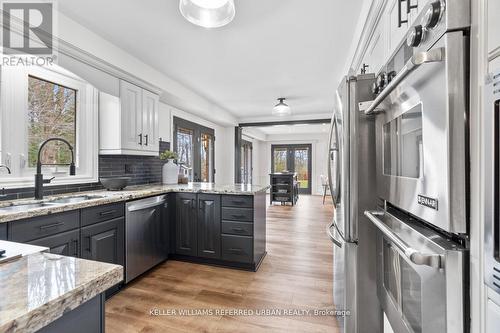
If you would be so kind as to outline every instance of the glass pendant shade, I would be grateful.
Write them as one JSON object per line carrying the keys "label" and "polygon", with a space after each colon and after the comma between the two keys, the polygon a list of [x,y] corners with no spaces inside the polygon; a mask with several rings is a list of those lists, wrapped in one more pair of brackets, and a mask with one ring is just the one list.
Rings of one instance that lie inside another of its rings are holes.
{"label": "glass pendant shade", "polygon": [[279,103],[274,106],[272,114],[274,115],[281,116],[287,115],[291,114],[291,110],[289,106],[285,103],[284,104],[285,98],[278,98]]}
{"label": "glass pendant shade", "polygon": [[235,15],[235,9],[234,0],[180,0],[179,7],[181,13],[190,23],[207,28],[214,28],[221,27],[231,22]]}

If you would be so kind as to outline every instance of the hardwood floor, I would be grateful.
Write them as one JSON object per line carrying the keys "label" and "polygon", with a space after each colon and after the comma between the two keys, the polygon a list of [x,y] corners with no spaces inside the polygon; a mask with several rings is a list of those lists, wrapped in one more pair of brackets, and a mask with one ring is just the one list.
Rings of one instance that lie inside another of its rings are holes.
{"label": "hardwood floor", "polygon": [[[336,332],[336,322],[333,316],[256,316],[254,312],[270,309],[298,310],[333,309],[332,282],[332,244],[325,235],[325,228],[332,216],[332,204],[322,205],[322,196],[301,196],[297,206],[270,206],[267,211],[267,255],[258,272],[250,272],[175,261],[168,261],[132,283],[124,290],[106,302],[106,331],[111,333],[140,332]],[[196,310],[211,309],[214,313],[204,316],[150,315],[150,309],[157,309],[165,314],[169,311],[187,309]],[[255,315],[239,316],[222,313],[216,313],[216,309],[252,309]]]}

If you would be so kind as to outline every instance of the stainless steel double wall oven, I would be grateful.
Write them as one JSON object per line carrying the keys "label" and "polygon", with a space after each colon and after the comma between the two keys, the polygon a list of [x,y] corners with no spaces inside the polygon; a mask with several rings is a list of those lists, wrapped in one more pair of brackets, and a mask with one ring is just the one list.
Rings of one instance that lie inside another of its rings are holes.
{"label": "stainless steel double wall oven", "polygon": [[433,333],[438,332],[463,332],[468,330],[468,263],[467,241],[468,237],[468,111],[469,95],[468,68],[470,4],[465,0],[431,1],[416,20],[407,37],[379,74],[372,90],[378,95],[372,103],[365,103],[364,113],[375,115],[377,192],[380,200],[380,210],[364,212],[378,229],[377,251],[378,255],[378,298],[395,332]]}

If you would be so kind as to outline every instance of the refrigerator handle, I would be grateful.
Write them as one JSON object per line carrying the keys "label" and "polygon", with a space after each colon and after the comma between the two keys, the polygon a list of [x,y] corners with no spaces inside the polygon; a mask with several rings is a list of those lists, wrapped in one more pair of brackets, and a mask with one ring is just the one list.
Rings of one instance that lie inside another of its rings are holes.
{"label": "refrigerator handle", "polygon": [[340,248],[342,248],[342,242],[336,238],[332,232],[332,228],[335,228],[335,222],[332,222],[328,227],[327,225],[326,232],[327,234],[330,239],[334,244]]}
{"label": "refrigerator handle", "polygon": [[[329,142],[328,161],[328,183],[334,206],[336,206],[338,202],[338,198],[340,189],[339,186],[340,178],[338,174],[339,162],[339,147],[338,143],[339,139],[338,136],[337,121],[334,113],[332,120]],[[334,163],[335,170],[332,175],[332,163]],[[333,180],[335,176],[335,186],[334,188]],[[335,141],[335,145],[332,145],[334,139]]]}

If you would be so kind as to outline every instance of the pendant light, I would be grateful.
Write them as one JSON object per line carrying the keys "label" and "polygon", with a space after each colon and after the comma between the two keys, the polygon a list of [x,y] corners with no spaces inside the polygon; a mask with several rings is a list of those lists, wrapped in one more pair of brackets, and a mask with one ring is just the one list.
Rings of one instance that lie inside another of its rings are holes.
{"label": "pendant light", "polygon": [[181,14],[190,22],[196,25],[207,28],[216,28],[221,27],[231,22],[235,15],[235,9],[234,0],[180,0],[179,7]]}
{"label": "pendant light", "polygon": [[287,99],[285,98],[278,98],[279,103],[274,106],[272,114],[274,115],[281,116],[289,115],[291,114],[291,110],[289,106],[284,102]]}

